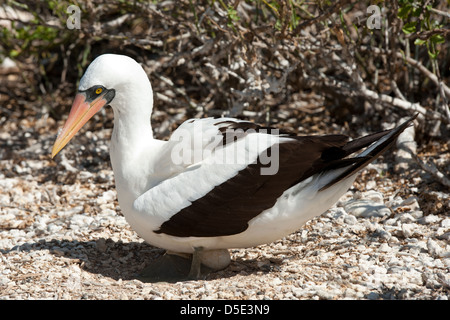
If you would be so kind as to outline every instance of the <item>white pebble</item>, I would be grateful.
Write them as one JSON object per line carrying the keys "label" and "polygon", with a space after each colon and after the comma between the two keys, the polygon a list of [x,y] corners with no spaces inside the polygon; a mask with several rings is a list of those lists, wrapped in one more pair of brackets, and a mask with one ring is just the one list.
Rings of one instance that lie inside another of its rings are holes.
{"label": "white pebble", "polygon": [[365,191],[362,195],[362,198],[368,199],[374,202],[379,204],[383,204],[383,194],[374,190],[370,190],[366,192]]}
{"label": "white pebble", "polygon": [[441,227],[445,228],[449,228],[450,226],[450,218],[445,218],[445,219],[441,221]]}
{"label": "white pebble", "polygon": [[228,250],[224,249],[220,249],[218,250],[206,250],[201,252],[201,263],[206,266],[214,270],[221,270],[225,268],[230,264],[231,260],[231,258]]}
{"label": "white pebble", "polygon": [[97,198],[97,204],[104,204],[112,202],[116,199],[116,192],[112,190],[107,190],[109,191],[104,192],[101,197]]}
{"label": "white pebble", "polygon": [[81,227],[86,227],[90,225],[94,220],[94,218],[92,217],[81,214],[77,214],[73,216],[72,216],[70,220],[70,228],[73,229],[78,229]]}
{"label": "white pebble", "polygon": [[426,216],[420,221],[424,224],[430,224],[438,222],[440,219],[440,217],[432,214]]}
{"label": "white pebble", "polygon": [[353,215],[346,215],[344,218],[344,223],[351,225],[355,225],[357,222],[357,220],[355,216]]}
{"label": "white pebble", "polygon": [[366,199],[359,199],[355,200],[351,200],[346,204],[345,204],[344,208],[346,212],[353,215],[357,217],[382,217],[390,214],[391,213],[390,209],[385,206],[384,204],[380,204]]}
{"label": "white pebble", "polygon": [[418,198],[415,196],[410,196],[401,203],[400,206],[407,206],[412,210],[419,210],[420,208],[418,201]]}
{"label": "white pebble", "polygon": [[412,237],[415,231],[416,226],[415,224],[411,224],[405,223],[406,224],[402,224],[402,231],[405,237],[408,238]]}
{"label": "white pebble", "polygon": [[279,278],[277,277],[275,278],[270,281],[270,285],[273,286],[277,286],[283,283],[283,281]]}
{"label": "white pebble", "polygon": [[427,244],[428,251],[432,257],[433,256],[435,258],[439,258],[441,257],[443,253],[443,249],[441,248],[437,242],[431,239],[428,239]]}

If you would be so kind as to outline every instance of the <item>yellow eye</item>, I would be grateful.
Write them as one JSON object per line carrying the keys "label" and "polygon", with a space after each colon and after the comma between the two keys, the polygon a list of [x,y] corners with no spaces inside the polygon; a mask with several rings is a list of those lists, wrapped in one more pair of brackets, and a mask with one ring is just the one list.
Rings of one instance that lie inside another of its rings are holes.
{"label": "yellow eye", "polygon": [[99,94],[103,91],[102,88],[97,88],[95,92],[97,94]]}

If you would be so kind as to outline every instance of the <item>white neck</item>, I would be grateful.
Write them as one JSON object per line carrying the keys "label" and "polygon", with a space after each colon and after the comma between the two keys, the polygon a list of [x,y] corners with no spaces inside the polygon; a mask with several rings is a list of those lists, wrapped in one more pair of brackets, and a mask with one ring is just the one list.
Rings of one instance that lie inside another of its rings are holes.
{"label": "white neck", "polygon": [[[122,208],[131,206],[133,201],[140,195],[151,187],[154,182],[150,178],[154,172],[156,160],[155,158],[164,142],[153,138],[153,134],[150,122],[150,118],[152,106],[152,100],[141,94],[139,99],[134,99],[130,97],[122,101],[118,100],[120,104],[112,105],[114,112],[114,127],[111,139],[110,154],[120,204]],[[126,105],[123,101],[127,101]]]}

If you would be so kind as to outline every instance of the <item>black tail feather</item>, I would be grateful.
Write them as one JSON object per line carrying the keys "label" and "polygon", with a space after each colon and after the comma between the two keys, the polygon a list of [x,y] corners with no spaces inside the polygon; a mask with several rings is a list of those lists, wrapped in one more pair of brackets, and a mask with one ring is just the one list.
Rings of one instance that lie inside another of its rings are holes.
{"label": "black tail feather", "polygon": [[345,150],[347,155],[351,154],[373,144],[372,149],[365,155],[363,151],[356,159],[358,160],[352,164],[342,173],[332,180],[319,190],[320,191],[327,189],[336,183],[354,174],[358,171],[372,162],[394,144],[397,138],[411,123],[418,115],[418,112],[415,115],[397,127],[392,129],[376,133],[357,139],[351,141],[345,145],[342,149]]}

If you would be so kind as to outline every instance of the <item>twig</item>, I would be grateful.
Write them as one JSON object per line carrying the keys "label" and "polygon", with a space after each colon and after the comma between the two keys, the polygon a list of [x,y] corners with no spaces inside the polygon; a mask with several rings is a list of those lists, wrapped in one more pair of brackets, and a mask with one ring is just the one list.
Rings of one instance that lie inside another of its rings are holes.
{"label": "twig", "polygon": [[[437,76],[425,67],[423,64],[416,60],[410,57],[405,56],[400,52],[395,52],[396,56],[401,58],[403,59],[412,66],[416,68],[423,74],[429,78],[438,87],[442,85],[444,91],[446,96],[450,99],[450,88],[446,85],[442,81],[440,82]],[[360,49],[364,51],[368,51],[371,50],[379,54],[390,54],[390,50],[384,50],[379,48],[373,47],[361,46]]]}
{"label": "twig", "polygon": [[[191,108],[197,109],[198,107],[198,105],[191,100],[184,90],[177,87],[175,85],[171,80],[163,76],[158,74],[159,73],[154,72],[153,75],[162,81],[167,84],[174,89],[175,92],[183,96],[186,100]],[[163,100],[165,96],[161,94],[160,93],[160,98],[163,98]]]}
{"label": "twig", "polygon": [[102,24],[102,32],[105,33],[112,30],[117,29],[129,19],[134,17],[134,15],[130,14],[125,14],[113,20],[106,22]]}
{"label": "twig", "polygon": [[398,87],[398,86],[395,80],[392,79],[391,82],[391,86],[394,92],[399,99],[407,101],[407,99],[406,98]]}
{"label": "twig", "polygon": [[443,173],[438,170],[434,163],[428,161],[428,163],[424,162],[417,154],[417,145],[414,138],[415,134],[415,128],[416,127],[412,126],[405,129],[400,135],[397,140],[397,147],[398,149],[396,157],[396,170],[406,170],[413,161],[418,164],[421,169],[430,174],[438,181],[445,186],[450,187],[450,179],[446,177]]}
{"label": "twig", "polygon": [[423,31],[412,33],[406,36],[407,39],[416,40],[414,39],[418,38],[422,40],[426,40],[430,38],[430,37],[434,35],[439,34],[445,37],[447,37],[450,33],[450,29],[446,29],[445,28],[441,29],[438,29]]}
{"label": "twig", "polygon": [[450,18],[450,14],[449,12],[445,12],[434,8],[430,8],[429,10],[437,14],[441,15],[445,17]]}
{"label": "twig", "polygon": [[[431,118],[445,121],[447,124],[450,120],[439,113],[428,110],[422,106],[418,103],[413,103],[401,98],[397,98],[384,94],[380,94],[367,88],[362,80],[359,75],[355,76],[355,71],[349,66],[337,55],[333,54],[333,60],[337,60],[345,72],[355,81],[357,86],[356,90],[353,90],[352,93],[357,95],[361,95],[367,98],[384,102],[388,103],[394,106],[399,107],[406,110],[410,110],[418,112],[426,116],[431,116]],[[341,84],[337,86],[341,90],[345,90],[345,85]],[[400,92],[400,97],[404,96]]]}
{"label": "twig", "polygon": [[380,94],[376,92],[366,88],[362,88],[360,91],[364,97],[375,100],[381,101],[406,110],[411,111],[415,111],[420,113],[433,119],[442,120],[448,123],[448,120],[442,115],[438,113],[428,110],[422,106],[418,103],[413,103],[397,98],[384,94]]}
{"label": "twig", "polygon": [[[347,62],[347,64],[343,61],[341,61],[341,65],[343,69],[351,78],[357,86],[359,90],[365,89],[365,85],[363,80],[360,74],[357,69],[357,65],[354,56],[354,47],[351,52],[349,47],[345,41],[342,30],[336,27],[331,30],[333,30],[338,40],[341,45],[344,57]],[[339,55],[333,54],[334,58],[340,59]]]}
{"label": "twig", "polygon": [[450,188],[450,179],[446,177],[443,173],[439,171],[433,162],[427,161],[427,163],[426,163],[421,159],[412,151],[408,148],[405,147],[404,150],[408,151],[417,164],[421,167],[421,169],[429,173],[437,180],[442,184],[445,186]]}
{"label": "twig", "polygon": [[330,7],[325,11],[318,16],[312,19],[306,21],[298,25],[295,29],[294,33],[297,34],[304,28],[309,26],[315,23],[320,22],[326,19],[334,13],[341,9],[341,8],[346,5],[351,1],[349,0],[339,0],[335,5]]}
{"label": "twig", "polygon": [[319,81],[315,81],[311,76],[308,80],[308,84],[313,87],[319,87],[322,89],[325,87],[334,91],[338,91],[340,94],[344,94],[350,96],[361,96],[367,99],[384,102],[393,106],[401,108],[405,110],[418,112],[429,118],[436,120],[441,120],[447,123],[448,121],[442,114],[426,109],[418,103],[414,103],[390,96],[385,94],[381,94],[366,88],[364,88],[357,90],[349,84],[335,79],[331,79],[323,74]]}

